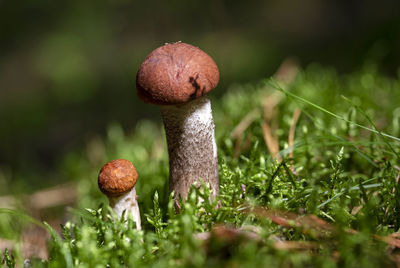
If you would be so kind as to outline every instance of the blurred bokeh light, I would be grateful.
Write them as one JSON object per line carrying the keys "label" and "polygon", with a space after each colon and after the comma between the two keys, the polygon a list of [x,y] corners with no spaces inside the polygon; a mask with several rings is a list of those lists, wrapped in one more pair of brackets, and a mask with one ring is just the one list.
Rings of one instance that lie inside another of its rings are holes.
{"label": "blurred bokeh light", "polygon": [[[218,64],[221,74],[220,84],[213,97],[221,97],[228,86],[237,83],[253,83],[270,76],[286,57],[295,57],[303,67],[312,62],[332,66],[340,72],[351,71],[372,60],[388,75],[397,75],[400,59],[400,1],[359,1],[355,0],[343,1],[296,1],[280,0],[258,1],[214,0],[192,1],[175,0],[169,1],[129,1],[125,0],[69,1],[30,0],[20,1],[0,1],[0,175],[35,182],[44,185],[57,183],[58,176],[52,176],[53,182],[42,181],[38,178],[57,173],[56,168],[61,158],[70,151],[78,150],[92,137],[103,136],[111,123],[117,122],[129,132],[138,120],[145,118],[159,120],[158,110],[151,106],[143,104],[136,98],[135,77],[138,67],[148,53],[165,42],[182,41],[198,46],[212,56]],[[7,192],[7,187],[1,187],[0,194]]]}

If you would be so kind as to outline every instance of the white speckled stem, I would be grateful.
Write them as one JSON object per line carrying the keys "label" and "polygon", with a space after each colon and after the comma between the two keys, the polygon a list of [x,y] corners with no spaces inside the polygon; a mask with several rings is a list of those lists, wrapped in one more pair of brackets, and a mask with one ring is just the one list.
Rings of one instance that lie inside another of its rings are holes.
{"label": "white speckled stem", "polygon": [[120,196],[116,197],[109,197],[109,199],[110,205],[116,214],[118,218],[121,218],[123,211],[127,211],[125,213],[125,219],[131,214],[132,218],[136,223],[137,230],[141,230],[141,221],[140,214],[135,187],[133,187],[129,192]]}
{"label": "white speckled stem", "polygon": [[210,185],[212,192],[212,200],[219,194],[218,164],[217,149],[214,132],[214,124],[213,120],[210,100],[205,96],[184,104],[179,105],[163,106],[162,111],[163,120],[166,132],[170,167],[170,192],[175,191],[175,204],[177,204],[179,194],[185,200],[190,188],[193,184],[199,186],[201,180]]}

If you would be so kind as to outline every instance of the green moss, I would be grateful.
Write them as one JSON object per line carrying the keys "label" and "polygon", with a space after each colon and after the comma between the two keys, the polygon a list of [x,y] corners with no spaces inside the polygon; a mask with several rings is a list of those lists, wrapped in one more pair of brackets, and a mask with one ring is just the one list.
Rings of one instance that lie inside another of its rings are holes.
{"label": "green moss", "polygon": [[[400,226],[400,190],[398,181],[399,167],[399,113],[400,81],[380,75],[375,68],[369,67],[349,75],[339,75],[331,69],[313,65],[299,73],[296,79],[283,89],[275,81],[267,80],[255,85],[234,85],[222,98],[213,100],[219,158],[221,191],[218,210],[209,202],[199,203],[198,197],[208,201],[209,190],[193,189],[180,214],[175,213],[168,190],[168,158],[162,126],[146,121],[138,123],[135,129],[128,133],[117,124],[110,126],[106,140],[96,139],[88,142],[87,150],[66,156],[62,168],[66,175],[77,181],[80,199],[72,220],[64,225],[62,237],[52,231],[50,258],[46,263],[38,261],[32,264],[60,267],[76,266],[85,267],[146,267],[203,267],[207,266],[266,267],[383,267],[391,265],[395,251],[379,238],[398,231]],[[125,223],[111,220],[106,206],[98,206],[106,201],[97,188],[97,173],[103,163],[116,158],[124,158],[132,161],[139,171],[138,192],[144,231],[134,231],[134,223],[128,219],[128,229]],[[277,127],[273,134],[278,137],[280,162],[272,158],[264,140],[263,125],[263,100],[272,94],[280,95],[275,114],[271,115]],[[215,225],[251,231],[257,238],[251,239],[245,236],[250,232],[243,231],[237,236],[230,233],[226,236],[216,233]],[[294,137],[293,148],[288,147],[288,135],[295,109],[301,110]],[[251,122],[237,137],[232,134],[235,128],[249,113],[253,113]],[[261,207],[287,221],[286,225],[269,216],[252,210]],[[296,249],[283,249],[276,246],[279,241],[284,244],[292,242]],[[210,233],[210,238],[204,241],[195,238],[198,233]],[[14,263],[7,252],[5,259],[6,264]],[[321,222],[309,216],[311,214],[320,218]]]}

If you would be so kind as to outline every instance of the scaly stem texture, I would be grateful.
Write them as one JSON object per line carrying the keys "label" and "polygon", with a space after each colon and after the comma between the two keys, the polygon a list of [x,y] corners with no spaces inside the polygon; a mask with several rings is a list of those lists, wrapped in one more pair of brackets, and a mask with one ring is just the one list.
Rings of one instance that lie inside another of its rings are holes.
{"label": "scaly stem texture", "polygon": [[201,180],[210,185],[212,192],[211,198],[214,199],[219,193],[218,164],[217,153],[214,131],[214,125],[211,108],[210,100],[205,96],[187,103],[179,105],[163,106],[162,111],[168,146],[170,170],[170,192],[175,191],[174,199],[176,205],[180,195],[185,200],[190,188],[193,184],[199,186]]}

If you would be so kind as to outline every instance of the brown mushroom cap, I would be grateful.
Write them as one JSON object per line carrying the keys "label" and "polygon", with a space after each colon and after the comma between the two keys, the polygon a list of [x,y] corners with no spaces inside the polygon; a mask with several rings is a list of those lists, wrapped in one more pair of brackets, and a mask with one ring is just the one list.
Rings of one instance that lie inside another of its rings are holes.
{"label": "brown mushroom cap", "polygon": [[136,183],[138,178],[138,174],[136,169],[129,160],[121,159],[116,159],[118,160],[113,160],[105,164],[100,171],[98,178],[98,185],[101,191],[106,195],[110,197],[118,196],[124,193],[130,191],[134,187]]}
{"label": "brown mushroom cap", "polygon": [[219,72],[216,64],[211,57],[197,47],[181,42],[177,42],[164,45],[156,49],[149,54],[141,65],[137,74],[136,84],[138,95],[144,102],[161,105],[176,104],[187,102],[204,95],[216,87],[219,80]]}

